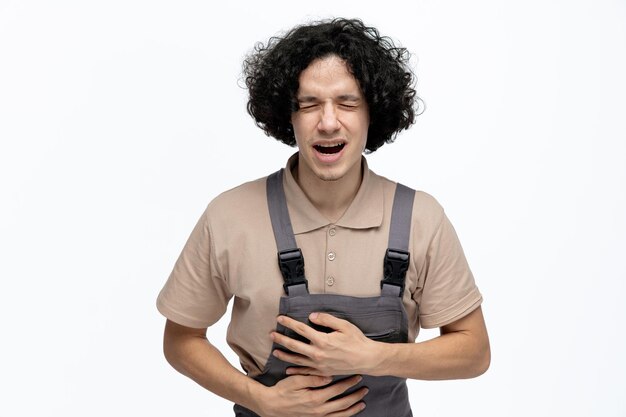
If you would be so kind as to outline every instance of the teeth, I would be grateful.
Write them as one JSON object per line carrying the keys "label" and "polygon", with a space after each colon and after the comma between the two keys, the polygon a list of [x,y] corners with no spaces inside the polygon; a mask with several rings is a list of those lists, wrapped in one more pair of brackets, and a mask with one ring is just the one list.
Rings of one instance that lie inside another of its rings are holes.
{"label": "teeth", "polygon": [[343,142],[338,142],[340,143],[332,144],[319,144],[314,146],[317,146],[327,148],[329,148],[342,145],[345,143]]}
{"label": "teeth", "polygon": [[334,154],[340,152],[344,148],[345,144],[345,142],[340,142],[337,144],[323,144],[314,145],[314,148],[318,150],[317,151],[322,153],[325,154]]}

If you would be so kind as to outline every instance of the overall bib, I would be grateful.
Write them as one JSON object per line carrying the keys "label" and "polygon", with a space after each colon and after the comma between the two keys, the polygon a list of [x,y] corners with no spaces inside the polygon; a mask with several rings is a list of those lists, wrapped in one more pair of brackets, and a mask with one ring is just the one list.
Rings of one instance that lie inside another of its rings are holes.
{"label": "overall bib", "polygon": [[[409,264],[408,249],[414,191],[400,184],[396,188],[391,219],[388,248],[384,258],[384,277],[381,282],[381,295],[372,297],[356,297],[331,294],[310,294],[304,272],[304,261],[301,250],[297,246],[288,211],[282,183],[282,169],[267,178],[267,197],[270,216],[278,250],[278,261],[284,280],[285,295],[280,298],[279,313],[310,325],[320,331],[331,332],[331,329],[315,325],[307,319],[311,312],[326,312],[355,324],[369,339],[389,343],[406,343],[408,338],[407,314],[402,304],[406,272]],[[412,417],[405,379],[391,376],[378,377],[363,375],[362,381],[341,395],[347,395],[364,386],[369,388],[369,392],[363,399],[367,407],[357,415],[365,417]],[[270,354],[263,373],[254,379],[269,387],[287,377],[286,368],[294,365],[283,361]],[[298,340],[309,341],[278,323],[276,331]],[[234,408],[237,417],[259,417],[255,413],[237,404]],[[332,384],[349,376],[333,376]],[[285,348],[274,343],[271,350]]]}

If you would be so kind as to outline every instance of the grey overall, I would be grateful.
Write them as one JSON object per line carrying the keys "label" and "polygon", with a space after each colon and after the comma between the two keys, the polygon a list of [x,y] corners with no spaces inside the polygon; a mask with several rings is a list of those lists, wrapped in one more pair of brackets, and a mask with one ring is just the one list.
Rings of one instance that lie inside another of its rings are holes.
{"label": "grey overall", "polygon": [[[408,338],[407,314],[402,304],[405,277],[409,262],[408,248],[414,191],[400,184],[396,188],[390,226],[389,245],[384,258],[384,276],[381,282],[381,295],[372,297],[356,297],[331,294],[310,294],[304,272],[304,258],[295,241],[282,184],[282,169],[267,178],[267,197],[270,216],[278,250],[279,265],[283,276],[285,295],[280,298],[279,313],[303,322],[319,330],[329,332],[333,330],[312,324],[307,318],[311,312],[326,312],[353,323],[370,339],[388,343],[406,343]],[[342,395],[347,395],[366,385],[370,390],[363,400],[367,407],[358,415],[365,417],[412,417],[405,379],[391,376],[378,377],[363,375],[362,381]],[[254,379],[269,387],[286,377],[286,368],[294,365],[282,361],[270,354],[263,373]],[[259,417],[255,413],[239,405],[234,405],[235,414],[239,417]],[[308,341],[301,336],[279,324],[276,331],[299,340]],[[334,376],[332,383],[350,376]],[[271,348],[286,350],[282,346],[275,344]]]}

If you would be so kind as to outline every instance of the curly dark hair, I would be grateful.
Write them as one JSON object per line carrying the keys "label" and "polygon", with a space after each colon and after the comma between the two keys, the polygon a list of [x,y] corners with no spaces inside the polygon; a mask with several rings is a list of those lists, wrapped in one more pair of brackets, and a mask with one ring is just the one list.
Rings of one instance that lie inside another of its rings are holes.
{"label": "curly dark hair", "polygon": [[298,110],[297,94],[300,73],[314,60],[332,55],[342,58],[357,81],[368,104],[370,121],[366,146],[367,152],[373,152],[385,143],[391,143],[400,131],[407,129],[415,122],[416,106],[420,101],[413,87],[415,78],[409,66],[410,53],[404,48],[397,47],[390,38],[381,36],[376,28],[365,26],[361,20],[337,18],[295,27],[281,37],[271,37],[266,46],[259,42],[243,62],[243,74],[249,93],[247,109],[259,127],[267,134],[291,146],[296,145],[291,119],[292,113]]}

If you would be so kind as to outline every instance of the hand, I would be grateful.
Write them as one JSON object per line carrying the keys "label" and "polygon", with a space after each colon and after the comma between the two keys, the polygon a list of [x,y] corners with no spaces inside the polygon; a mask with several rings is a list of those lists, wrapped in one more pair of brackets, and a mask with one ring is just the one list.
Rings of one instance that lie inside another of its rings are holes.
{"label": "hand", "polygon": [[279,350],[274,350],[273,355],[284,361],[298,365],[287,369],[287,374],[316,375],[323,376],[365,374],[371,374],[381,356],[378,351],[380,344],[368,339],[356,326],[349,322],[325,313],[311,313],[309,318],[313,323],[333,329],[334,331],[330,333],[319,332],[306,324],[285,316],[279,316],[276,321],[309,340],[311,344],[307,344],[276,332],[271,333],[272,340],[294,353],[289,353]]}
{"label": "hand", "polygon": [[364,387],[347,396],[338,399],[330,400],[344,392],[361,381],[361,376],[354,376],[325,387],[333,379],[329,377],[296,375],[287,377],[271,387],[263,387],[265,394],[260,397],[259,414],[265,417],[291,417],[295,416],[310,417],[344,417],[353,416],[365,408],[365,404],[361,401],[369,390]]}

